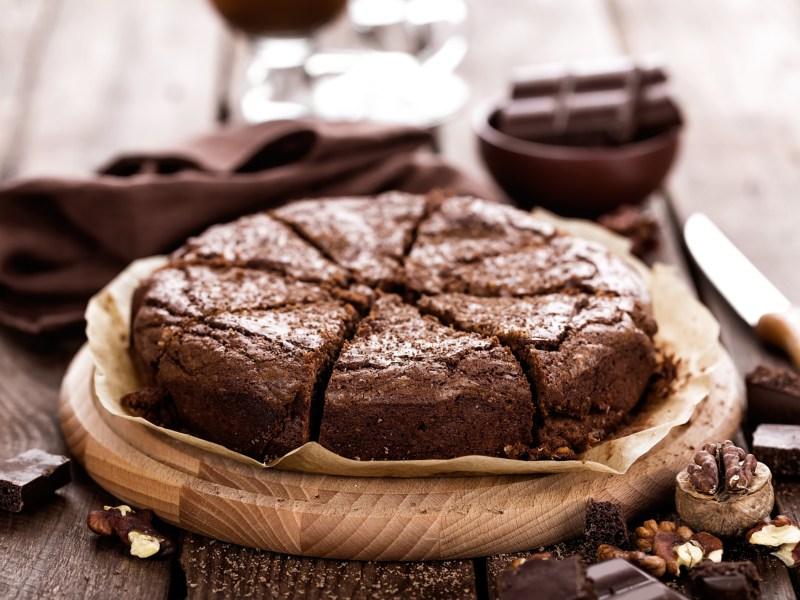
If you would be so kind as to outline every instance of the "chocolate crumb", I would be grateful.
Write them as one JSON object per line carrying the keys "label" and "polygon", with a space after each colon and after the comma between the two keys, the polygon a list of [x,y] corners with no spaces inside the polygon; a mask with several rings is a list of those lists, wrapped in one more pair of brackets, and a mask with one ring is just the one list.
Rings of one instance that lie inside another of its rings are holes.
{"label": "chocolate crumb", "polygon": [[631,205],[623,205],[613,211],[597,218],[598,223],[610,230],[631,240],[632,244],[631,252],[640,258],[658,247],[659,225],[653,216]]}

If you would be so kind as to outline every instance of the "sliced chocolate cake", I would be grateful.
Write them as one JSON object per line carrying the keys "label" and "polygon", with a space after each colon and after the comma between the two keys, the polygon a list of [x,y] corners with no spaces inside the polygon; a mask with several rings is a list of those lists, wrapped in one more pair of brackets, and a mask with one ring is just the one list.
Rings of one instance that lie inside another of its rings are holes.
{"label": "sliced chocolate cake", "polygon": [[336,364],[327,389],[319,443],[341,455],[362,460],[444,458],[475,454],[502,456],[506,447],[530,443],[533,409],[528,383],[513,355],[494,338],[458,332],[429,317],[424,317],[413,307],[403,303],[397,295],[387,295],[377,300],[369,317],[360,323],[354,339],[346,344]]}
{"label": "sliced chocolate cake", "polygon": [[643,394],[655,366],[655,357],[651,337],[654,332],[654,324],[641,303],[632,299],[581,294],[554,294],[522,298],[488,298],[458,294],[444,294],[438,296],[421,298],[418,304],[423,311],[436,316],[460,329],[496,336],[513,350],[523,365],[535,391],[535,402],[540,415],[534,442],[551,452],[566,447],[576,452],[584,450],[618,427]]}
{"label": "sliced chocolate cake", "polygon": [[259,213],[241,218],[231,223],[213,226],[199,236],[190,239],[172,255],[173,260],[189,263],[199,263],[272,270],[298,280],[345,285],[348,279],[346,270],[328,260],[315,248],[303,240],[289,227],[266,213]]}
{"label": "sliced chocolate cake", "polygon": [[406,285],[414,292],[425,294],[460,292],[483,296],[528,296],[570,290],[633,296],[646,295],[644,284],[633,269],[611,254],[599,244],[555,233],[550,226],[526,214],[514,217],[515,209],[466,198],[451,198],[443,202],[440,209],[420,226],[418,237],[405,264]]}
{"label": "sliced chocolate cake", "polygon": [[304,443],[320,427],[320,443],[343,455],[364,460],[446,458],[470,454],[570,458],[618,430],[645,391],[654,369],[653,324],[647,292],[636,271],[601,246],[557,232],[551,225],[513,208],[472,198],[391,193],[376,197],[308,200],[211,228],[175,252],[167,265],[142,283],[133,297],[132,359],[150,387],[127,405],[145,407],[150,415],[177,415],[178,427],[256,458],[282,454]]}
{"label": "sliced chocolate cake", "polygon": [[315,399],[320,393],[331,364],[354,326],[357,314],[351,306],[335,302],[320,302],[266,310],[243,311],[239,313],[223,312],[201,317],[178,317],[161,308],[147,307],[140,310],[134,323],[134,348],[150,368],[152,383],[164,389],[171,399],[181,425],[194,434],[255,458],[279,456],[309,441],[311,413]]}
{"label": "sliced chocolate cake", "polygon": [[338,264],[354,272],[358,280],[372,286],[386,285],[390,287],[396,279],[404,254],[411,244],[414,231],[425,213],[427,204],[425,196],[391,192],[373,198],[351,197],[317,200],[305,200],[289,204],[276,210],[273,215],[289,225]]}

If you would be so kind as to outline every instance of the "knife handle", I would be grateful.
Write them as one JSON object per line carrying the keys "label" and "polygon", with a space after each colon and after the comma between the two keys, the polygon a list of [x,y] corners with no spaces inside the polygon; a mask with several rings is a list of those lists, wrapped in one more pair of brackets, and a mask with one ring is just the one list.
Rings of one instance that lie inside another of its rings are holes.
{"label": "knife handle", "polygon": [[771,313],[763,315],[754,329],[762,339],[783,349],[790,357],[796,369],[800,370],[800,307],[792,306],[786,311],[779,313]]}

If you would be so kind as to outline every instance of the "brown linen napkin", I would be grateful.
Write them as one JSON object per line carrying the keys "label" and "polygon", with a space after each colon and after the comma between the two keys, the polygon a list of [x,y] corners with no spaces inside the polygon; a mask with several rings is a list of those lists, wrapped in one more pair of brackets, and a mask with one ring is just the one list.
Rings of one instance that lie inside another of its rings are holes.
{"label": "brown linen napkin", "polygon": [[303,197],[371,194],[393,189],[417,193],[440,187],[491,198],[490,190],[423,149],[430,146],[430,134],[422,129],[370,123],[336,123],[298,119],[223,130],[170,151],[123,155],[99,170],[98,176],[88,179],[41,178],[11,182],[0,187],[0,323],[33,334],[81,322],[86,300],[135,258],[169,251],[207,226]]}

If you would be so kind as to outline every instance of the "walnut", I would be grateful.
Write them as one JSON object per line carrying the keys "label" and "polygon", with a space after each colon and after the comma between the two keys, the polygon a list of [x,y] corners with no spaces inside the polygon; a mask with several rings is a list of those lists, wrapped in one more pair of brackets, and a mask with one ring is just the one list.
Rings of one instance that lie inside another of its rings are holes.
{"label": "walnut", "polygon": [[636,545],[639,550],[651,553],[665,562],[665,571],[672,575],[678,575],[681,567],[692,568],[704,560],[721,561],[723,550],[722,540],[707,532],[695,533],[687,526],[678,527],[675,523],[668,521],[657,522],[653,520],[649,520],[636,530]]}
{"label": "walnut", "polygon": [[724,468],[725,478],[725,487],[728,492],[733,493],[745,493],[752,482],[754,470],[757,462],[752,454],[746,454],[743,449],[735,446],[730,440],[725,440],[719,450],[720,460]]}
{"label": "walnut", "polygon": [[747,532],[747,540],[753,544],[775,547],[779,549],[772,554],[784,562],[788,567],[794,567],[800,564],[800,531],[800,525],[795,521],[783,515],[779,515],[774,519],[767,518]]}
{"label": "walnut", "polygon": [[103,510],[90,512],[86,521],[90,530],[102,536],[111,536],[115,535],[130,548],[131,555],[141,558],[147,558],[151,556],[166,556],[172,554],[176,548],[173,541],[160,533],[152,526],[153,513],[149,510],[135,511],[125,504],[117,507],[105,506]]}
{"label": "walnut", "polygon": [[[643,525],[635,530],[636,538],[635,544],[638,549],[645,552],[651,552],[653,548],[653,542],[657,533],[662,532],[674,532],[677,528],[674,522],[668,521],[657,522],[652,520],[645,521]],[[687,541],[691,536],[691,530],[688,530],[688,536],[686,530],[681,530],[681,534]]]}
{"label": "walnut", "polygon": [[629,562],[655,577],[662,577],[666,571],[666,563],[663,558],[646,554],[640,551],[625,551],[613,546],[607,544],[603,544],[598,548],[597,555],[597,560],[601,562],[617,558],[621,558]]}
{"label": "walnut", "polygon": [[719,471],[716,459],[716,449],[709,450],[707,444],[703,450],[696,453],[694,457],[694,464],[689,465],[687,471],[690,475],[690,481],[694,489],[702,493],[712,495],[716,492],[719,482]]}
{"label": "walnut", "polygon": [[717,535],[732,537],[739,535],[770,514],[774,503],[774,494],[771,482],[771,473],[768,467],[727,440],[720,444],[708,443],[695,454],[692,465],[677,475],[675,499],[677,510],[682,520],[693,528],[702,529]]}

